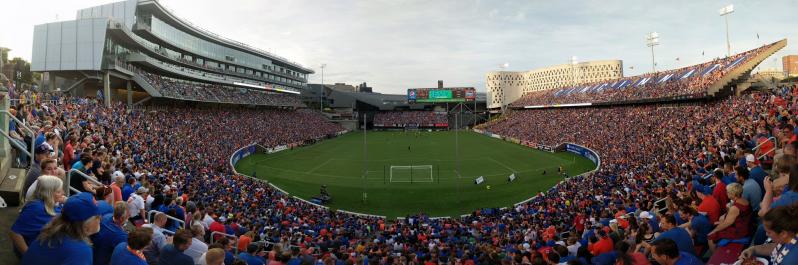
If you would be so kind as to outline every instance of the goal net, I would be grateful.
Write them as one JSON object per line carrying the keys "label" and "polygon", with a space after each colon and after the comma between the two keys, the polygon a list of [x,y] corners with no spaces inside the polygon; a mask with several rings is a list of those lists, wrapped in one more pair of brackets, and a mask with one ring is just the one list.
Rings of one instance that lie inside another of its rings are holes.
{"label": "goal net", "polygon": [[421,165],[399,166],[394,166],[390,166],[389,182],[396,183],[433,182],[433,165]]}

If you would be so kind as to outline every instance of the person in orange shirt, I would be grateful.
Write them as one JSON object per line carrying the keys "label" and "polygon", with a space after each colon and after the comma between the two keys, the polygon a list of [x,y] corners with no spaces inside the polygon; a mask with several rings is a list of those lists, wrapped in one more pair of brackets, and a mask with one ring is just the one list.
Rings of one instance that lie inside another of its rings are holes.
{"label": "person in orange shirt", "polygon": [[543,237],[544,241],[546,241],[550,240],[554,238],[556,234],[556,228],[552,225],[548,226],[544,232]]}
{"label": "person in orange shirt", "polygon": [[119,201],[123,201],[122,198],[122,192],[121,188],[125,185],[125,176],[119,171],[115,171],[112,175],[112,179],[113,183],[109,186],[112,188],[113,194],[113,199],[114,203],[118,202]]}
{"label": "person in orange shirt", "polygon": [[238,242],[238,246],[239,252],[244,252],[246,251],[248,246],[252,241],[254,237],[254,232],[250,231],[248,231],[243,235],[239,237]]}
{"label": "person in orange shirt", "polygon": [[603,230],[598,231],[598,241],[588,246],[588,250],[590,251],[593,256],[597,256],[601,254],[606,253],[613,251],[614,244],[611,238],[607,236],[607,233]]}
{"label": "person in orange shirt", "polygon": [[713,190],[712,195],[719,204],[721,213],[725,213],[726,210],[725,203],[729,201],[726,189],[726,185],[723,181],[723,171],[718,170],[713,173],[713,179],[715,183],[715,186]]}
{"label": "person in orange shirt", "polygon": [[701,201],[697,208],[697,211],[706,213],[709,218],[711,223],[717,222],[720,216],[721,212],[720,204],[718,202],[714,197],[709,195],[702,192],[691,191],[697,194],[696,195]]}

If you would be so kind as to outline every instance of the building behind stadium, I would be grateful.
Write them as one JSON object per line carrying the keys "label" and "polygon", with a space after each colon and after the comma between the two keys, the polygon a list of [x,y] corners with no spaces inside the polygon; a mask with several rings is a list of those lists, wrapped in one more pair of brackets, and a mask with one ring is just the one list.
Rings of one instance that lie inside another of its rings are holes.
{"label": "building behind stadium", "polygon": [[44,85],[50,89],[57,88],[79,95],[92,95],[100,90],[108,104],[112,99],[128,101],[162,97],[156,85],[148,84],[141,72],[153,73],[170,78],[170,80],[199,82],[216,86],[224,86],[242,89],[256,89],[278,93],[289,91],[295,93],[306,88],[308,75],[313,74],[313,70],[279,56],[209,32],[177,17],[156,0],[128,0],[78,10],[75,20],[35,25],[31,71],[49,73],[49,82]]}
{"label": "building behind stadium", "polygon": [[783,70],[785,78],[786,77],[798,77],[798,55],[788,55],[782,57]]}
{"label": "building behind stadium", "polygon": [[496,110],[519,99],[523,94],[535,91],[546,90],[572,85],[576,85],[620,78],[623,78],[623,66],[621,60],[600,60],[558,65],[523,72],[505,71],[500,71],[488,72],[486,75],[487,97],[489,109]]}

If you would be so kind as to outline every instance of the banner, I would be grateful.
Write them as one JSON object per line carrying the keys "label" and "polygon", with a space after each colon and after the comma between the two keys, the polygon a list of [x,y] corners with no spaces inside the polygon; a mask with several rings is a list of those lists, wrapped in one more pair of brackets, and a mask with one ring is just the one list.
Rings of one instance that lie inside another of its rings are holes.
{"label": "banner", "polygon": [[549,152],[554,152],[554,150],[553,148],[542,144],[538,144],[538,145],[534,147],[537,148],[537,149]]}
{"label": "banner", "polygon": [[282,151],[289,149],[288,145],[279,145],[281,146],[272,147],[274,148],[268,148],[266,152],[270,154]]}
{"label": "banner", "polygon": [[478,185],[484,182],[484,178],[485,177],[481,176],[477,178],[476,178],[474,182],[475,182],[476,185]]}
{"label": "banner", "polygon": [[246,147],[239,150],[235,153],[233,155],[231,159],[232,164],[234,165],[240,160],[256,152],[256,145],[252,145],[247,147]]}
{"label": "banner", "polygon": [[584,157],[590,160],[598,165],[599,163],[598,155],[596,154],[592,151],[584,147],[577,145],[569,143],[566,143],[566,151],[574,153]]}

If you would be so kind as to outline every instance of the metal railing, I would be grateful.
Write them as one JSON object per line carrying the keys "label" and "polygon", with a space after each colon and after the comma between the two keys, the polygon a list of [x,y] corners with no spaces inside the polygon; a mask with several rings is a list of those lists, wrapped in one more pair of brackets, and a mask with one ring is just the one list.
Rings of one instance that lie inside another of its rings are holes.
{"label": "metal railing", "polygon": [[[272,241],[260,240],[262,241],[252,242],[258,244],[262,244],[265,248],[265,246],[269,246],[282,245],[281,243],[271,242]],[[288,248],[291,249],[302,249],[302,247],[297,245],[290,245],[289,243]],[[317,255],[321,253],[320,250],[320,248],[316,247],[314,247],[314,251],[311,253]]]}
{"label": "metal railing", "polygon": [[25,146],[14,140],[18,140],[19,139],[14,139],[8,132],[0,130],[3,136],[7,138],[8,139],[10,144],[11,144],[15,147],[20,151],[27,155],[30,159],[34,159],[31,151],[26,150]]}
{"label": "metal railing", "polygon": [[[9,141],[10,142],[14,142],[15,146],[28,155],[30,159],[35,159],[33,158],[35,143],[36,133],[28,126],[23,122],[18,119],[7,110],[0,110],[0,113],[14,120],[18,128],[21,128],[30,133],[31,137],[30,149],[28,151],[26,148],[19,146],[19,144],[14,141]],[[13,139],[10,136],[10,132],[3,131],[3,135],[7,137],[9,140]]]}
{"label": "metal railing", "polygon": [[238,254],[239,249],[238,246],[239,239],[237,236],[220,232],[216,231],[215,231],[210,234],[210,242],[212,245],[215,241],[215,237],[216,235],[220,235],[228,238],[232,238],[234,241],[234,249],[235,254]]}
{"label": "metal railing", "polygon": [[93,184],[102,186],[103,184],[97,180],[97,179],[86,174],[76,169],[71,169],[67,174],[66,176],[65,185],[69,186],[69,188],[65,190],[66,196],[69,197],[71,192],[73,192],[76,194],[82,193],[79,190],[71,186],[70,186],[72,174],[75,173],[79,174],[87,180],[93,183]]}
{"label": "metal railing", "polygon": [[774,145],[774,148],[760,155],[757,159],[758,160],[764,157],[770,153],[775,152],[776,149],[778,149],[778,142],[776,138],[774,137],[769,137],[763,142],[753,148],[752,150],[757,151],[761,148],[761,146],[768,142],[770,142],[772,141]]}
{"label": "metal railing", "polygon": [[[166,214],[167,219],[169,219],[181,225],[179,227],[185,228],[187,226],[186,225],[185,221],[179,219],[168,215],[169,214],[164,213],[164,214]],[[155,210],[151,210],[147,212],[147,220],[151,223],[155,222],[154,221],[154,215],[158,213],[162,213],[164,212],[162,212]]]}

